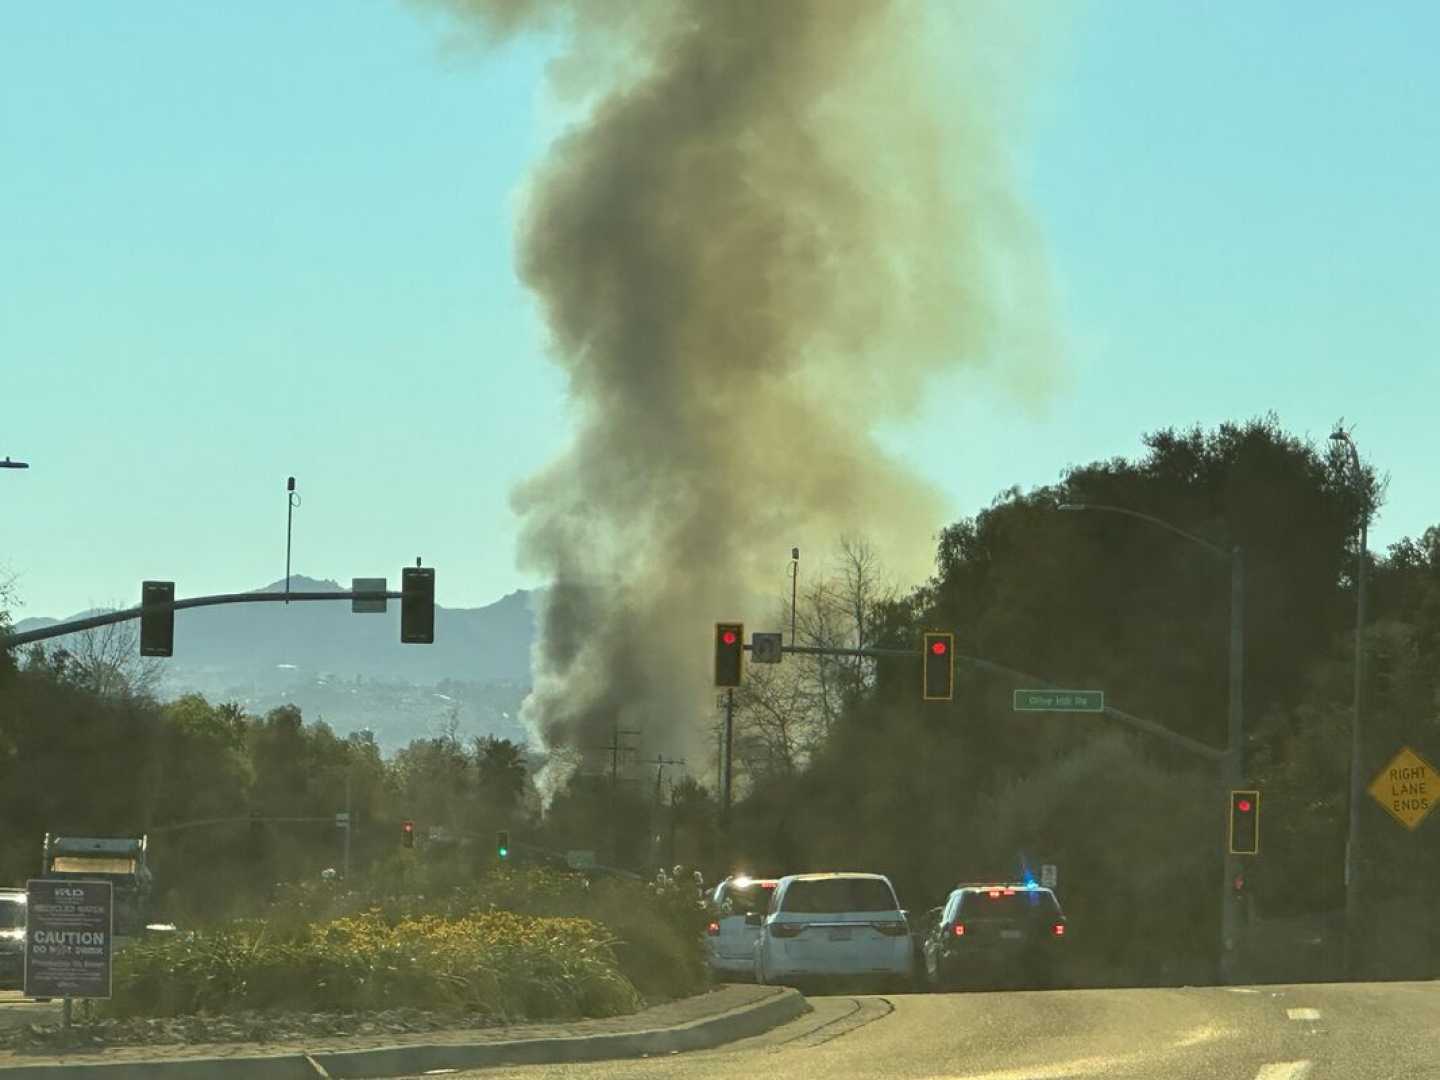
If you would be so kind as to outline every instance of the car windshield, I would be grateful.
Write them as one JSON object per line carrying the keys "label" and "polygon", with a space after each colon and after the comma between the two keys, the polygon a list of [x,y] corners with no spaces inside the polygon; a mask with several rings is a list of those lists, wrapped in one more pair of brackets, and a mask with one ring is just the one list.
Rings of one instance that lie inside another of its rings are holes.
{"label": "car windshield", "polygon": [[20,929],[26,925],[26,903],[18,898],[0,897],[0,930]]}
{"label": "car windshield", "polygon": [[1012,892],[1003,890],[967,891],[962,894],[959,909],[959,916],[967,918],[1005,917],[1007,918],[1028,917],[1046,918],[1060,915],[1060,908],[1053,894],[1044,890],[1017,889]]}
{"label": "car windshield", "polygon": [[774,883],[766,884],[752,883],[747,886],[728,885],[725,890],[725,901],[729,902],[733,911],[739,913],[763,912],[767,910],[775,887]]}
{"label": "car windshield", "polygon": [[877,879],[853,878],[794,881],[783,897],[781,910],[788,913],[816,913],[893,912],[898,908],[890,888],[885,882]]}

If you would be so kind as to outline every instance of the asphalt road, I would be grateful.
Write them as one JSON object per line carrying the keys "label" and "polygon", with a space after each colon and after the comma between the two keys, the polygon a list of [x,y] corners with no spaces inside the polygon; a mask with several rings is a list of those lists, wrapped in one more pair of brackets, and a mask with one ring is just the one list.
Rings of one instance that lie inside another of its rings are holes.
{"label": "asphalt road", "polygon": [[815,1012],[765,1035],[716,1050],[656,1059],[494,1069],[446,1075],[522,1080],[619,1080],[633,1077],[642,1080],[732,1080],[736,1077],[792,1077],[808,1080],[859,1078],[933,1080],[1060,1080],[1109,1077],[1170,1080],[1440,1080],[1440,982],[1208,988],[1097,990],[811,998]]}

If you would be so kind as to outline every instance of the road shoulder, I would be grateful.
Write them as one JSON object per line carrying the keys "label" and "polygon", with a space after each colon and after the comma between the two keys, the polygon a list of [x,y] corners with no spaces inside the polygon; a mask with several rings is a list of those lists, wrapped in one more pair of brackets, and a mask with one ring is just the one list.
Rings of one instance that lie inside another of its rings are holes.
{"label": "road shoulder", "polygon": [[263,1043],[118,1047],[96,1052],[52,1055],[0,1054],[0,1080],[94,1077],[110,1080],[160,1076],[288,1078],[392,1076],[444,1068],[471,1068],[503,1064],[572,1062],[662,1055],[707,1048],[759,1034],[799,1016],[809,1008],[802,996],[784,988],[726,984],[704,994],[660,1005],[627,1016],[569,1022],[421,1033],[413,1036],[342,1037],[287,1044]]}

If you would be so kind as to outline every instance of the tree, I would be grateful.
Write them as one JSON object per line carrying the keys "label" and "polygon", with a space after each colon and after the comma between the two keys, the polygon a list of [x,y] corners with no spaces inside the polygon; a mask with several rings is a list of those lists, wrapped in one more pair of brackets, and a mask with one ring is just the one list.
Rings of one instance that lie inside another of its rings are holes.
{"label": "tree", "polygon": [[505,820],[514,814],[527,790],[528,775],[524,757],[524,747],[504,738],[485,736],[474,739],[474,750],[481,794],[490,809]]}
{"label": "tree", "polygon": [[127,621],[84,630],[70,636],[68,645],[70,654],[69,673],[75,684],[102,696],[153,696],[164,679],[164,662],[158,658],[140,656],[138,627],[134,621]]}

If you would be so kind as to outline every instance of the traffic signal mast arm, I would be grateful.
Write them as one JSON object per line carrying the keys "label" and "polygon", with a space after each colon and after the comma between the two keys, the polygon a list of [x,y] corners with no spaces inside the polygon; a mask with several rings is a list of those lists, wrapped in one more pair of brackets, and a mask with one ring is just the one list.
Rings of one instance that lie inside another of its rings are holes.
{"label": "traffic signal mast arm", "polygon": [[[1124,712],[1106,704],[1103,713],[1129,726],[1167,740],[1178,747],[1211,761],[1218,761],[1225,757],[1225,751],[1173,731],[1158,723]],[[879,648],[852,649],[783,645],[782,652],[795,654],[867,657],[923,657],[923,649]],[[1032,685],[1047,689],[1058,689],[1055,683],[984,659],[954,653],[955,662],[963,662],[1010,677],[1022,679]],[[747,642],[742,647],[748,651],[752,646]]]}
{"label": "traffic signal mast arm", "polygon": [[161,612],[225,604],[262,602],[403,599],[403,592],[388,591],[282,592],[250,592],[194,597],[122,610],[51,625],[43,628],[0,637],[0,649],[11,648],[29,643],[140,618],[147,610]]}

